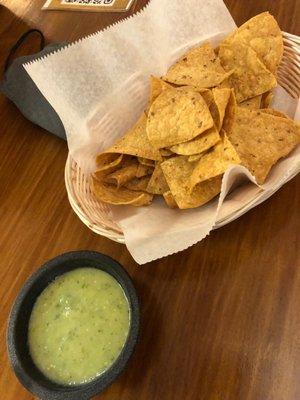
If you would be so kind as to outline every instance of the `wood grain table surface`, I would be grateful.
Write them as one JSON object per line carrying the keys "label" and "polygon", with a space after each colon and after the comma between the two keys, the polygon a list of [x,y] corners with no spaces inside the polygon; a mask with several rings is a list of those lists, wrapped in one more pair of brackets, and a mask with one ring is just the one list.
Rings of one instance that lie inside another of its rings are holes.
{"label": "wood grain table surface", "polygon": [[[300,400],[300,248],[299,233],[300,175],[288,183],[270,199],[231,224],[211,233],[204,241],[181,253],[139,267],[132,259],[125,246],[96,235],[83,225],[70,208],[64,184],[64,167],[67,155],[66,143],[28,122],[8,100],[0,95],[0,358],[0,400],[27,400],[33,398],[16,379],[10,367],[6,351],[6,329],[9,312],[16,295],[28,276],[47,260],[63,252],[82,249],[92,249],[112,256],[125,266],[135,282],[142,303],[142,329],[139,343],[127,369],[118,380],[97,399],[112,400]],[[29,26],[43,30],[48,42],[72,41],[102,28],[125,16],[123,15],[41,11],[43,0],[2,0],[0,11],[0,69],[10,47]],[[227,5],[238,25],[260,12],[269,10],[277,19],[283,30],[300,35],[300,0],[226,0]],[[22,48],[22,54],[38,50],[34,39]],[[138,1],[136,10],[142,7],[147,1]]]}

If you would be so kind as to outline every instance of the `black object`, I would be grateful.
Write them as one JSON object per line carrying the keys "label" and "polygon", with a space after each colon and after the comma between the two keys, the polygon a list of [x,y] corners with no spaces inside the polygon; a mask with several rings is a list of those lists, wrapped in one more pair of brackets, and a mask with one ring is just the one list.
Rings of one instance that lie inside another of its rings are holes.
{"label": "black object", "polygon": [[[76,251],[61,255],[47,262],[27,280],[16,299],[11,312],[7,332],[7,341],[9,357],[15,373],[19,380],[28,390],[41,399],[54,400],[86,400],[100,393],[112,383],[124,369],[132,354],[137,341],[139,329],[139,305],[137,295],[131,279],[122,266],[110,257],[97,252],[85,251]],[[31,359],[27,342],[28,323],[34,303],[43,290],[58,276],[74,269],[84,267],[93,267],[105,271],[115,278],[122,287],[128,300],[131,313],[130,329],[126,343],[119,357],[109,369],[96,379],[86,384],[71,386],[65,386],[54,383],[44,376],[37,368]]]}
{"label": "black object", "polygon": [[[5,64],[4,79],[0,84],[0,91],[12,101],[26,118],[50,132],[58,136],[63,139],[66,139],[65,129],[58,115],[48,101],[44,97],[28,74],[22,64],[33,61],[50,53],[60,49],[66,45],[66,43],[56,44],[51,44],[45,47],[44,46],[45,41],[42,32],[37,29],[30,29],[20,37],[9,53]],[[40,52],[32,55],[20,57],[12,61],[14,54],[19,47],[30,35],[35,33],[39,34],[41,38]]]}

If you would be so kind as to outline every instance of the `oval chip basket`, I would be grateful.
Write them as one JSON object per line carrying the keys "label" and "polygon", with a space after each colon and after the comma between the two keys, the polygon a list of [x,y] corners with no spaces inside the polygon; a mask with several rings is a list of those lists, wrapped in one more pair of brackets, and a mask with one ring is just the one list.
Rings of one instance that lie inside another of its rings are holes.
{"label": "oval chip basket", "polygon": [[[124,243],[124,236],[119,226],[112,218],[109,206],[96,200],[91,190],[91,177],[83,173],[77,163],[76,163],[69,154],[66,164],[65,171],[65,182],[69,200],[74,211],[85,225],[86,225],[93,231],[98,234],[120,243]],[[278,71],[278,83],[294,98],[299,98],[300,94],[300,37],[287,33],[283,33],[284,43],[284,53],[282,61]],[[246,212],[246,204],[244,207],[237,210],[216,223],[215,229],[222,226]],[[249,202],[253,202],[256,198],[252,198]]]}

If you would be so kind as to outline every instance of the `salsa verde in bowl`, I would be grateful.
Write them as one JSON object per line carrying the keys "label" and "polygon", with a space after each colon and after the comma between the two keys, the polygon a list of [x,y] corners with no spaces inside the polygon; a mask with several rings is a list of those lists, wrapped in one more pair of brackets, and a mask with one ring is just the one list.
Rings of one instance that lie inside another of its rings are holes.
{"label": "salsa verde in bowl", "polygon": [[70,400],[88,399],[101,392],[112,383],[124,369],[134,349],[137,340],[139,328],[139,307],[137,295],[130,277],[120,264],[109,257],[99,253],[87,251],[65,253],[49,261],[30,277],[21,290],[12,309],[8,326],[7,338],[8,350],[11,363],[17,377],[26,388],[41,399]]}

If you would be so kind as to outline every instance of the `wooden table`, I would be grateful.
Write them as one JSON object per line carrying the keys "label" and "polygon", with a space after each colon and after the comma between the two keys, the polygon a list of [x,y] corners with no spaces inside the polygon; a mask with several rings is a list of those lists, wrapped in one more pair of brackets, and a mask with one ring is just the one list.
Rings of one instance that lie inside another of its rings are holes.
{"label": "wooden table", "polygon": [[[142,329],[140,341],[127,370],[99,399],[126,400],[300,400],[300,260],[299,231],[300,175],[287,184],[269,200],[231,224],[213,233],[205,240],[184,252],[140,267],[134,262],[125,247],[96,235],[81,223],[69,205],[64,185],[64,166],[67,155],[66,144],[24,119],[12,103],[0,96],[0,234],[0,305],[0,400],[24,400],[33,398],[19,383],[11,370],[7,359],[5,338],[7,318],[14,299],[26,279],[41,263],[65,251],[84,249],[93,249],[112,256],[125,266],[133,278],[139,293],[142,305]],[[48,41],[72,41],[104,27],[124,16],[59,12],[44,12],[40,10],[43,1],[1,0],[6,8],[0,10],[0,58],[2,67],[7,50],[29,26],[42,29]],[[227,0],[226,3],[238,25],[263,10],[272,12],[284,30],[300,35],[300,0]],[[36,43],[26,45],[22,52],[34,50]],[[137,9],[147,2],[139,1]]]}

